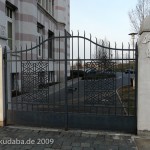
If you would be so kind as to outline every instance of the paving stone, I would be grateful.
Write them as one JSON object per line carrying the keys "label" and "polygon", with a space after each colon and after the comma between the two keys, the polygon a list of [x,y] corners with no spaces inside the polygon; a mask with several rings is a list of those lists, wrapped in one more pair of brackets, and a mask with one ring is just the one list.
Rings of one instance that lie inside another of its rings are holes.
{"label": "paving stone", "polygon": [[52,148],[57,149],[61,148],[61,145],[59,144],[54,144],[53,143]]}
{"label": "paving stone", "polygon": [[52,148],[44,148],[44,150],[52,150]]}
{"label": "paving stone", "polygon": [[90,148],[86,147],[81,150],[94,150],[94,148]]}
{"label": "paving stone", "polygon": [[103,141],[105,140],[105,136],[103,135],[97,135],[97,138],[95,139]]}
{"label": "paving stone", "polygon": [[93,147],[95,148],[93,149],[98,150],[109,150],[107,146],[105,145],[97,145]]}
{"label": "paving stone", "polygon": [[82,133],[81,136],[82,137],[90,137],[90,135],[86,133]]}
{"label": "paving stone", "polygon": [[82,143],[72,143],[72,146],[77,146],[77,147],[82,145],[80,144]]}
{"label": "paving stone", "polygon": [[97,134],[91,134],[90,137],[92,138],[96,138],[97,136]]}
{"label": "paving stone", "polygon": [[62,145],[65,146],[70,146],[72,144],[71,141],[64,141]]}
{"label": "paving stone", "polygon": [[82,148],[80,147],[73,147],[72,150],[82,150]]}
{"label": "paving stone", "polygon": [[75,135],[73,136],[77,136],[77,137],[82,135],[80,134],[82,133],[78,132],[73,134]]}
{"label": "paving stone", "polygon": [[119,146],[118,149],[121,150],[128,150],[128,147],[126,146]]}
{"label": "paving stone", "polygon": [[90,143],[81,143],[81,147],[90,147]]}
{"label": "paving stone", "polygon": [[66,150],[71,150],[72,148],[72,146],[62,146],[61,149]]}
{"label": "paving stone", "polygon": [[[110,146],[108,145],[113,145],[113,141],[108,141],[110,140],[106,141],[105,140],[104,144]],[[116,146],[118,146],[117,144]]]}
{"label": "paving stone", "polygon": [[96,140],[96,142],[95,140],[93,144],[95,145],[104,144],[104,141]]}
{"label": "paving stone", "polygon": [[117,146],[108,146],[108,150],[119,150],[119,147]]}
{"label": "paving stone", "polygon": [[7,127],[3,127],[5,128],[0,128],[0,140],[3,139],[7,139],[14,138],[12,139],[18,138],[20,141],[21,139],[25,140],[29,139],[29,138],[37,140],[38,138],[42,138],[46,139],[47,138],[51,138],[55,140],[53,145],[48,144],[38,145],[37,144],[33,145],[0,145],[0,150],[23,150],[27,149],[36,150],[136,150],[135,148],[135,144],[133,140],[131,140],[131,136],[115,135],[117,134],[112,135],[106,134],[105,133],[93,134],[81,132],[71,131],[72,132],[60,131],[56,132],[52,131],[45,131],[31,130],[15,129]]}

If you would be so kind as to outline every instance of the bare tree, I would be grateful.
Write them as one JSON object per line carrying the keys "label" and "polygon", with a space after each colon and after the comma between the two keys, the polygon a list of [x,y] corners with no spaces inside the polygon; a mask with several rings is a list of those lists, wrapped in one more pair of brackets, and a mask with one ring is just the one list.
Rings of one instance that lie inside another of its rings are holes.
{"label": "bare tree", "polygon": [[99,45],[101,46],[96,46],[95,51],[93,56],[96,61],[99,65],[102,65],[103,64],[105,68],[107,68],[112,60],[111,61],[112,55],[112,51],[110,49],[110,44],[106,38],[104,41],[102,40],[99,41],[98,44]]}
{"label": "bare tree", "polygon": [[150,0],[138,0],[137,4],[135,8],[136,9],[133,9],[128,13],[131,24],[132,29],[133,27],[134,32],[135,32],[139,33],[140,29],[140,26],[142,22],[145,18],[146,16],[150,15]]}
{"label": "bare tree", "polygon": [[77,68],[82,69],[83,68],[82,61],[80,58],[80,56],[76,62],[76,64],[75,64]]}

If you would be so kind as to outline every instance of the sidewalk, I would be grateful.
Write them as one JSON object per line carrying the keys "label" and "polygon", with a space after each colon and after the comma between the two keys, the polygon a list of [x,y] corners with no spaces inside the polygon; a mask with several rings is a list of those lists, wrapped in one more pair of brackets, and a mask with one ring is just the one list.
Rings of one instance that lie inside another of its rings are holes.
{"label": "sidewalk", "polygon": [[138,148],[138,150],[150,150],[150,137],[138,137],[140,138],[136,138],[135,141],[136,144]]}
{"label": "sidewalk", "polygon": [[[66,131],[58,129],[48,129],[20,127],[2,127],[4,128],[0,128],[0,150],[137,150],[134,140],[135,135],[124,134],[120,134],[108,132],[92,131],[86,131],[72,130]],[[138,146],[140,142],[138,140],[137,144]],[[144,149],[139,149],[142,150],[146,150]]]}

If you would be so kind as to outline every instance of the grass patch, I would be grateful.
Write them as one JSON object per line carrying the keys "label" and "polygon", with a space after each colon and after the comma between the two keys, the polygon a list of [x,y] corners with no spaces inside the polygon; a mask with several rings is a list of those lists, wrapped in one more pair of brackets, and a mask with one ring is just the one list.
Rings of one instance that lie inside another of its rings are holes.
{"label": "grass patch", "polygon": [[125,86],[119,89],[119,91],[118,91],[122,102],[125,107],[125,108],[128,114],[129,113],[130,115],[134,115],[135,113],[135,109],[136,111],[135,106],[135,89],[129,85],[127,86]]}

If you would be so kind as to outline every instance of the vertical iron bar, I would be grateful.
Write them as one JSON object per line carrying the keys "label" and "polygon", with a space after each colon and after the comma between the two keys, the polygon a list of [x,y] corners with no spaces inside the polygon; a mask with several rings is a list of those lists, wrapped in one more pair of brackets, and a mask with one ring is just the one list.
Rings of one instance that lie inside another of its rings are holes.
{"label": "vertical iron bar", "polygon": [[59,108],[61,106],[61,102],[60,89],[60,81],[61,83],[60,78],[60,58],[61,60],[60,53],[60,30],[59,32]]}
{"label": "vertical iron bar", "polygon": [[36,47],[37,45],[36,51],[36,55],[38,61],[38,46],[39,48],[38,44],[38,40],[36,38]]}
{"label": "vertical iron bar", "polygon": [[79,93],[79,56],[80,58],[79,53],[79,30],[78,32],[78,111],[79,113],[79,108],[80,103],[79,100],[80,102],[79,98],[80,100]]}
{"label": "vertical iron bar", "polygon": [[[97,42],[97,37],[96,40],[96,55],[95,59],[99,58],[96,56],[98,56],[97,51],[97,47],[98,43]],[[97,61],[97,60],[96,59],[96,61]],[[98,68],[99,70],[99,67]]]}
{"label": "vertical iron bar", "polygon": [[91,60],[91,48],[92,50],[91,43],[91,39],[92,37],[90,33],[90,62]]}
{"label": "vertical iron bar", "polygon": [[32,57],[33,53],[32,42],[31,43],[31,60],[33,59],[33,55]]}
{"label": "vertical iron bar", "polygon": [[21,47],[21,57],[20,55],[21,63],[21,108],[23,111],[23,104],[22,95],[24,94],[23,91],[23,86],[22,81],[23,83],[23,75],[22,74],[23,70],[22,72],[23,67],[22,58],[23,60],[22,56],[23,54],[22,49],[22,45]]}
{"label": "vertical iron bar", "polygon": [[43,44],[44,46],[43,39],[43,35],[42,37],[42,41],[41,45],[42,49],[42,60],[43,62],[44,54],[44,50],[43,50],[44,48]]}
{"label": "vertical iron bar", "polygon": [[53,45],[53,48],[52,46],[53,52],[53,81],[52,81],[54,84],[53,93],[54,91],[54,98],[53,96],[54,100],[54,112],[55,110],[55,60],[54,47],[54,39],[52,39],[53,43],[52,41]]}
{"label": "vertical iron bar", "polygon": [[85,74],[85,30],[84,33],[84,114],[85,112],[85,98],[86,100],[85,95],[86,97],[85,91],[86,93],[85,88],[86,87],[85,83],[86,85],[85,80],[86,80],[85,77],[86,79]]}
{"label": "vertical iron bar", "polygon": [[26,46],[26,62],[27,60],[27,54],[28,56],[27,51],[27,43]]}
{"label": "vertical iron bar", "polygon": [[[112,60],[110,60],[111,58],[110,58],[110,41],[108,46],[109,46],[109,61],[108,61],[108,66],[107,69],[109,69],[111,67]],[[108,113],[110,115],[110,110],[111,110],[111,107],[108,108]],[[114,86],[114,80],[112,84],[113,84],[113,86]],[[110,91],[114,89],[110,89]],[[113,98],[113,101],[114,101],[114,98]],[[106,45],[106,43],[105,44]],[[107,55],[107,54],[106,55]],[[113,88],[114,88],[114,87]]]}
{"label": "vertical iron bar", "polygon": [[[96,39],[96,58],[95,56],[96,61],[94,62],[97,62],[98,55],[97,54],[97,47],[98,43],[97,42],[97,37]],[[100,73],[99,66],[99,62],[98,65],[98,70]],[[96,109],[96,116],[98,112],[97,111],[97,106]],[[98,101],[100,99],[99,97]],[[99,82],[98,80],[97,82]]]}
{"label": "vertical iron bar", "polygon": [[[116,72],[118,72],[118,70],[116,70],[117,63],[118,59],[117,61],[118,57],[117,59],[117,52],[116,54],[117,49],[116,51],[117,46],[115,41],[115,77],[116,75],[115,80],[115,92],[116,90],[117,86],[116,88],[117,84],[117,81],[116,76],[117,78]],[[117,95],[115,93],[115,116],[117,113]],[[118,64],[119,64],[119,63],[118,62]],[[119,80],[119,79],[118,78],[118,80]]]}
{"label": "vertical iron bar", "polygon": [[[91,53],[92,53],[92,45],[91,45],[92,43],[91,42],[92,39],[91,39],[92,37],[90,33],[90,62],[92,62],[91,58],[92,59],[91,56],[92,54]],[[90,107],[90,113],[91,113],[91,107]],[[91,82],[95,82],[93,81],[93,78]],[[91,68],[91,69],[93,69]],[[91,66],[90,66],[91,67]]]}
{"label": "vertical iron bar", "polygon": [[[26,45],[26,64],[27,62],[28,56],[27,47],[27,43]],[[25,108],[28,112],[28,104],[26,102],[26,108]],[[24,105],[25,107],[25,104]]]}
{"label": "vertical iron bar", "polygon": [[[74,42],[73,34],[73,30],[72,33],[72,91],[73,89],[73,81],[74,77],[73,68],[73,61],[74,63],[73,59],[74,61],[73,54],[74,51],[73,46],[73,40]],[[74,96],[74,92],[72,92],[72,112],[74,108],[74,99],[73,101]]]}
{"label": "vertical iron bar", "polygon": [[[103,60],[100,61],[101,65],[101,71],[102,69],[104,73],[105,71],[105,61],[103,57],[101,58]],[[102,53],[102,56],[104,56],[104,41],[102,39],[102,49],[101,47],[102,51],[100,52],[99,50],[99,53]],[[101,89],[103,87],[103,83],[106,81],[102,80],[101,79],[100,85]],[[104,115],[104,109],[108,106],[102,106],[102,112]],[[101,101],[102,99],[103,91],[102,90],[101,97]],[[100,55],[101,55],[101,54],[100,54]]]}
{"label": "vertical iron bar", "polygon": [[[45,58],[47,59],[48,65],[48,71],[47,69],[48,77],[48,111],[50,111],[50,88],[49,84],[50,78],[50,63],[49,65],[50,62],[48,52],[49,54],[49,45],[48,47],[47,50],[47,57],[46,54],[46,49],[45,52]],[[48,39],[47,44],[48,46],[49,44],[49,38]]]}
{"label": "vertical iron bar", "polygon": [[7,60],[8,62],[7,57],[7,48],[5,45],[4,52],[4,70],[5,84],[5,125],[7,125],[7,117],[8,105],[10,105],[8,101],[8,95],[7,97],[8,93],[8,87],[7,83],[8,85],[7,78],[8,80],[7,66]]}
{"label": "vertical iron bar", "polygon": [[[123,82],[124,84],[123,79],[123,75],[124,70],[123,66],[124,68],[123,62],[124,64],[124,60],[123,59],[124,59],[123,54],[124,54],[123,47],[123,42],[122,44],[122,86],[121,84],[122,90],[122,99],[121,97],[123,103]],[[121,111],[124,111],[124,109],[121,109]],[[122,107],[123,107],[123,106],[122,105]]]}
{"label": "vertical iron bar", "polygon": [[[31,61],[34,62],[32,60],[36,59],[34,58],[33,57],[33,46],[31,41]],[[33,110],[33,103],[31,103],[31,110]]]}
{"label": "vertical iron bar", "polygon": [[65,34],[65,107],[66,111],[65,120],[66,124],[65,122],[65,129],[67,132],[68,128],[68,97],[67,92],[68,94],[67,85],[67,34],[66,30],[64,30]]}
{"label": "vertical iron bar", "polygon": [[39,47],[38,56],[41,56],[41,37],[39,35]]}
{"label": "vertical iron bar", "polygon": [[11,96],[10,94],[11,100],[10,98],[11,104],[12,116],[12,120],[14,124],[15,122],[15,117],[14,106],[14,102],[12,98],[12,80],[13,70],[12,72],[13,64],[12,53],[12,49],[10,49],[10,58],[11,62],[10,67],[10,77],[11,85],[10,90],[11,94],[10,92]]}
{"label": "vertical iron bar", "polygon": [[[130,113],[129,111],[130,109],[130,92],[131,84],[130,86],[131,82],[131,77],[129,72],[128,76],[128,80],[129,84],[128,89],[129,90],[128,93],[128,107],[127,105],[128,109],[127,107],[128,115],[129,117]],[[130,43],[129,45],[129,59],[130,57]],[[130,59],[129,61],[129,70],[130,68]]]}
{"label": "vertical iron bar", "polygon": [[[134,106],[135,104],[134,109],[135,113],[136,123],[137,124],[137,109],[138,95],[138,46],[136,42],[135,55],[135,66],[136,64],[135,69],[135,98],[134,103],[135,101]],[[136,133],[137,131],[137,126],[136,127]]]}
{"label": "vertical iron bar", "polygon": [[111,56],[110,51],[110,41],[109,43],[109,60],[113,58],[110,57]]}
{"label": "vertical iron bar", "polygon": [[[17,48],[15,48],[16,61],[15,59],[16,63],[16,82],[15,80],[16,84],[16,110],[18,110],[18,104],[17,91],[18,93],[17,84],[17,62],[18,64],[17,59]],[[18,73],[18,75],[19,75],[19,74]]]}

